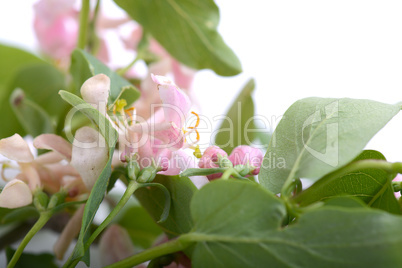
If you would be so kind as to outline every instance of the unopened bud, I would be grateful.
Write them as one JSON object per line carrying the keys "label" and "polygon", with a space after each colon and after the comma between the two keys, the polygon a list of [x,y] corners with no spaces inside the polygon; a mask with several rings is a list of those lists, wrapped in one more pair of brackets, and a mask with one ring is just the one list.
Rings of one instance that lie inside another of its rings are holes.
{"label": "unopened bud", "polygon": [[39,189],[34,193],[34,198],[33,202],[36,208],[41,211],[46,210],[48,206],[49,199],[48,195]]}
{"label": "unopened bud", "polygon": [[155,178],[156,174],[159,170],[152,166],[151,166],[143,168],[140,172],[137,181],[137,182],[144,183],[151,182]]}

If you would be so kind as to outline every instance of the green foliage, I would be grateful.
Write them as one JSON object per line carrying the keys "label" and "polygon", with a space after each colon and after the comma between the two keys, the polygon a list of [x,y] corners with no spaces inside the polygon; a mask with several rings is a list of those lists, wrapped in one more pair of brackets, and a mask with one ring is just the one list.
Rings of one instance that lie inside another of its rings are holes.
{"label": "green foliage", "polygon": [[372,210],[365,208],[356,208],[326,207],[308,212],[301,216],[298,221],[283,229],[281,224],[286,214],[285,206],[278,198],[258,185],[253,183],[233,180],[225,181],[213,181],[195,194],[191,204],[191,211],[194,222],[194,227],[192,232],[180,238],[185,242],[193,242],[192,267],[264,267],[330,267],[392,267],[401,262],[400,245],[402,241],[402,234],[399,230],[402,223],[402,218],[377,210]]}
{"label": "green foliage", "polygon": [[229,154],[237,145],[249,145],[253,139],[255,133],[251,132],[246,132],[246,129],[254,129],[254,120],[252,119],[254,115],[254,103],[251,95],[255,87],[255,83],[253,79],[249,80],[235,100],[226,115],[226,118],[223,120],[215,137],[215,144],[224,150]]}
{"label": "green foliage", "polygon": [[125,210],[123,216],[118,220],[118,224],[125,228],[127,230],[134,245],[138,246],[144,249],[151,247],[154,243],[157,237],[162,234],[162,230],[159,227],[154,221],[143,207],[137,206],[132,206]]}
{"label": "green foliage", "polygon": [[117,140],[118,134],[109,121],[97,110],[87,103],[75,95],[65,91],[60,91],[60,94],[63,99],[75,107],[79,107],[79,111],[86,115],[97,126],[99,131],[104,138],[109,149],[109,158],[107,163],[91,191],[91,192],[85,207],[81,229],[76,246],[74,250],[72,260],[79,260],[85,255],[84,246],[90,231],[90,226],[106,192],[108,183],[111,173],[111,165],[113,154]]}
{"label": "green foliage", "polygon": [[[350,196],[358,198],[370,206],[375,208],[379,208],[392,213],[400,214],[400,206],[394,195],[394,192],[391,183],[393,176],[385,171],[376,169],[363,169],[348,173],[339,176],[339,171],[326,175],[295,198],[295,201],[304,206],[338,196]],[[379,152],[371,150],[364,151],[356,158],[352,161],[357,161],[367,159],[374,159],[385,160],[385,157]]]}
{"label": "green foliage", "polygon": [[[59,267],[55,264],[55,257],[53,254],[47,253],[36,254],[26,253],[22,253],[15,267],[16,268],[30,268],[34,267],[49,268],[55,268]],[[7,261],[10,261],[15,252],[16,251],[12,249],[7,247],[6,252]]]}
{"label": "green foliage", "polygon": [[[7,137],[16,133],[23,135],[28,134],[34,135],[38,133],[39,129],[35,129],[31,126],[27,126],[27,124],[33,125],[25,120],[21,119],[21,114],[17,114],[17,118],[9,101],[14,90],[18,88],[24,91],[25,98],[30,103],[23,106],[26,112],[18,111],[24,114],[29,113],[29,110],[34,111],[38,115],[47,120],[51,120],[51,122],[42,123],[46,130],[52,130],[51,125],[55,126],[60,121],[65,122],[62,116],[67,108],[67,104],[62,101],[57,93],[61,89],[65,88],[65,79],[62,73],[52,66],[46,63],[35,63],[22,66],[8,80],[8,82],[1,94],[0,103],[0,119],[3,124],[0,130],[0,138]],[[28,131],[33,131],[33,133],[27,132]]]}
{"label": "green foliage", "polygon": [[[33,253],[22,253],[15,267],[18,268],[32,268],[34,264],[36,266],[34,267],[49,268],[56,268],[58,267],[55,262],[55,258],[53,254],[49,253],[31,254]],[[13,256],[15,252],[15,250],[11,248],[7,247],[9,248],[6,248],[6,252],[7,262],[9,262]]]}
{"label": "green foliage", "polygon": [[[190,231],[193,226],[190,213],[190,202],[193,195],[197,190],[197,189],[188,177],[157,175],[153,182],[162,184],[169,190],[171,197],[171,204],[169,216],[165,222],[159,224],[163,231],[167,233],[169,236],[173,237]],[[140,188],[135,193],[136,198],[140,201],[141,204],[148,212],[155,221],[159,221],[160,218],[165,206],[165,195],[159,188],[153,187],[148,188]]]}
{"label": "green foliage", "polygon": [[[262,185],[274,193],[279,193],[286,182],[288,185],[294,178],[307,178],[316,179],[339,168],[354,159],[361,151],[369,140],[394,116],[400,111],[399,105],[391,105],[369,100],[345,99],[306,98],[296,102],[286,111],[283,118],[278,125],[274,133],[264,159],[259,178]],[[278,161],[285,165],[277,165]]]}
{"label": "green foliage", "polygon": [[16,89],[12,94],[10,100],[10,104],[12,108],[20,123],[26,132],[30,134],[34,137],[44,133],[54,133],[55,131],[54,126],[50,117],[43,108],[32,101],[26,98],[24,93],[21,89]]}
{"label": "green foliage", "polygon": [[208,68],[223,76],[232,76],[241,72],[241,66],[240,62],[234,53],[224,42],[222,38],[217,32],[217,28],[219,20],[219,10],[213,0],[196,1],[190,0],[169,0],[165,1],[151,0],[146,1],[136,0],[114,0],[122,8],[148,32],[175,58],[184,64],[195,69],[203,69]]}
{"label": "green foliage", "polygon": [[86,52],[77,48],[72,54],[70,72],[74,79],[76,89],[78,94],[81,87],[84,82],[91,77],[97,74],[104,74],[108,76],[111,80],[111,84],[109,102],[113,103],[120,98],[125,99],[129,105],[139,98],[140,92],[129,82],[114,72],[101,62],[93,56]]}

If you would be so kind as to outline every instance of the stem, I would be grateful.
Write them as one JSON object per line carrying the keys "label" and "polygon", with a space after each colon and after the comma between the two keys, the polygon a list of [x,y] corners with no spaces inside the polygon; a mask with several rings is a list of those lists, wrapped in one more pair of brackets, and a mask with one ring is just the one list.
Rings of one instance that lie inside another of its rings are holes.
{"label": "stem", "polygon": [[222,174],[221,179],[225,180],[229,179],[232,174],[234,171],[234,169],[233,168],[229,168]]}
{"label": "stem", "polygon": [[172,240],[152,248],[148,249],[130,257],[105,267],[106,268],[117,268],[132,267],[161,256],[165,255],[184,250],[192,243],[185,241],[179,237],[179,238]]}
{"label": "stem", "polygon": [[137,55],[135,58],[130,64],[123,68],[117,71],[117,73],[121,76],[122,76],[129,70],[133,67],[133,65],[141,58],[138,56],[138,52]]}
{"label": "stem", "polygon": [[88,21],[90,8],[90,0],[82,0],[82,5],[80,13],[80,17],[79,24],[80,24],[79,35],[77,44],[77,48],[81,49],[85,49],[86,44],[87,40],[88,25]]}
{"label": "stem", "polygon": [[17,263],[23,251],[27,245],[33,237],[47,222],[51,217],[52,215],[53,214],[49,211],[44,211],[43,213],[42,211],[38,220],[33,226],[24,238],[14,254],[7,267],[8,268],[13,268]]}
{"label": "stem", "polygon": [[122,197],[110,214],[107,217],[98,227],[90,237],[85,245],[85,250],[87,250],[96,238],[109,224],[112,220],[120,211],[128,201],[132,195],[135,191],[137,189],[140,187],[140,184],[133,180],[131,180],[127,186],[127,188]]}
{"label": "stem", "polygon": [[97,50],[95,46],[96,44],[96,33],[95,29],[96,27],[96,23],[98,16],[100,5],[101,0],[97,0],[93,15],[93,17],[90,23],[89,24],[89,33],[88,48],[90,53],[92,54],[96,53],[96,49]]}

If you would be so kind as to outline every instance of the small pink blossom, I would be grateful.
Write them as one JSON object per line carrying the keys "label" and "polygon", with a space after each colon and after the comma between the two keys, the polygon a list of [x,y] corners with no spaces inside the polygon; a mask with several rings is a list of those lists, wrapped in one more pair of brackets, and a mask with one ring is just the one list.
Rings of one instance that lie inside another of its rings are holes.
{"label": "small pink blossom", "polygon": [[[216,163],[218,155],[223,156],[221,157],[226,157],[228,156],[226,152],[217,146],[209,146],[204,152],[204,153],[201,158],[198,165],[201,168],[217,168],[219,167],[217,163]],[[214,174],[206,176],[210,180],[212,180],[218,178],[219,178],[223,175],[220,173],[216,174]]]}
{"label": "small pink blossom", "polygon": [[259,173],[261,165],[263,158],[263,154],[261,150],[245,145],[241,145],[235,148],[234,148],[229,157],[229,160],[233,163],[234,167],[236,165],[248,165],[254,167],[254,169],[252,172],[253,175],[257,175]]}

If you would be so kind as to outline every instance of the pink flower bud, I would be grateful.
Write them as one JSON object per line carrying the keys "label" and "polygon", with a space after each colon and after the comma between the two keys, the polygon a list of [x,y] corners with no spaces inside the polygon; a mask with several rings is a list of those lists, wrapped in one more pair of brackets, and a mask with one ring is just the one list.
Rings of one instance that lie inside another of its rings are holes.
{"label": "pink flower bud", "polygon": [[259,173],[261,165],[263,158],[263,154],[261,150],[248,146],[245,145],[241,145],[233,149],[232,153],[230,154],[229,159],[233,164],[234,166],[239,165],[249,165],[255,167],[255,168],[252,173],[253,175],[257,175]]}
{"label": "pink flower bud", "polygon": [[[198,166],[201,168],[218,168],[219,166],[215,163],[218,159],[218,155],[222,156],[227,157],[227,153],[217,146],[211,146],[206,149],[199,162]],[[213,174],[206,177],[210,180],[212,180],[221,177],[222,174]]]}

